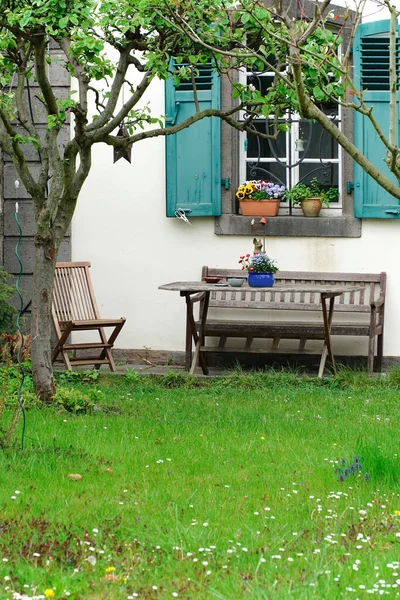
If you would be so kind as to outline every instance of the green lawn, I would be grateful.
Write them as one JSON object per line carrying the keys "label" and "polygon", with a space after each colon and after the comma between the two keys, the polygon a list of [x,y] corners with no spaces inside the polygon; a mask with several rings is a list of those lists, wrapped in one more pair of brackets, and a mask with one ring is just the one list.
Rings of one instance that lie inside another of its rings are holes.
{"label": "green lawn", "polygon": [[[72,396],[82,391],[95,401],[94,413],[76,415],[61,409],[27,408],[23,452],[21,448],[21,422],[17,425],[12,445],[0,450],[0,599],[45,598],[98,599],[167,598],[236,600],[240,598],[257,599],[346,599],[385,595],[396,597],[400,593],[399,372],[372,381],[363,374],[344,371],[337,378],[321,381],[280,373],[240,375],[212,381],[184,380],[172,374],[158,380],[129,374],[125,377],[103,377],[91,383],[63,381],[63,386],[73,386]],[[11,418],[11,409],[4,409],[1,424]]]}

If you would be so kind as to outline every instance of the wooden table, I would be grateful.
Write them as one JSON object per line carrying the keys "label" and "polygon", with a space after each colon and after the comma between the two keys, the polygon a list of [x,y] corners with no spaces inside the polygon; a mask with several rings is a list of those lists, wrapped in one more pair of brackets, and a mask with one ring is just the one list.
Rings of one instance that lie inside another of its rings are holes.
{"label": "wooden table", "polygon": [[[210,293],[220,289],[219,285],[198,281],[185,281],[181,282],[174,282],[162,285],[157,289],[171,291],[178,291],[181,297],[185,297],[187,313],[187,318],[195,346],[195,350],[190,368],[190,374],[194,374],[196,367],[200,363],[203,373],[207,375],[208,371],[201,349],[207,318]],[[320,294],[322,312],[324,328],[324,344],[322,352],[318,376],[322,378],[327,356],[329,356],[333,371],[336,375],[336,365],[332,349],[330,332],[334,309],[335,298],[346,292],[352,292],[361,290],[359,286],[321,285],[276,285],[272,287],[251,287],[246,284],[240,287],[229,287],[229,291],[268,292],[293,292],[297,293],[306,292]],[[196,327],[191,296],[204,291],[204,306],[198,334]],[[326,305],[329,298],[329,307]]]}

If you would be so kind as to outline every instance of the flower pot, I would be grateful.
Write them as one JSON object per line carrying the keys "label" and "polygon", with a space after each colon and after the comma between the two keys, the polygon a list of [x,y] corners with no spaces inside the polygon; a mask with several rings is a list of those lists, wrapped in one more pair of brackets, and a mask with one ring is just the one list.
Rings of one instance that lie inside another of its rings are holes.
{"label": "flower pot", "polygon": [[274,274],[269,272],[270,273],[264,272],[256,272],[248,271],[248,285],[251,287],[272,287],[274,284]]}
{"label": "flower pot", "polygon": [[309,217],[317,217],[321,209],[322,205],[320,198],[315,197],[311,197],[306,199],[301,202],[301,206],[304,216]]}
{"label": "flower pot", "polygon": [[278,214],[280,203],[280,199],[269,199],[267,200],[240,200],[240,206],[243,216],[275,216]]}

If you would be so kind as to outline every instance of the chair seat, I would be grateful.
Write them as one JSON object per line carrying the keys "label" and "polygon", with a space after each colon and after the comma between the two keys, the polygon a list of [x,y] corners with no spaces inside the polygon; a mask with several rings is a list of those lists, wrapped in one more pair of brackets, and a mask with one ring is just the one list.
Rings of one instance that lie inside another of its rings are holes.
{"label": "chair seat", "polygon": [[60,321],[59,324],[62,329],[67,329],[68,327],[72,327],[75,329],[95,329],[99,327],[115,326],[126,321],[124,318],[110,320],[108,319],[80,320]]}

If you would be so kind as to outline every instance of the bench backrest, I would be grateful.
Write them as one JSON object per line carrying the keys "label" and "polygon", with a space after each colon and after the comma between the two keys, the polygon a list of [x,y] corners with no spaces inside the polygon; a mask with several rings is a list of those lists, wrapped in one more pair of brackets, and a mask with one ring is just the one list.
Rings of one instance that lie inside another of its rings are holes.
{"label": "bench backrest", "polygon": [[[347,312],[370,313],[370,302],[385,296],[386,284],[386,273],[371,274],[361,273],[338,273],[278,271],[275,276],[276,284],[296,285],[297,284],[322,285],[359,286],[361,291],[344,293],[335,300],[335,312]],[[259,292],[256,287],[248,291],[241,288],[220,288],[210,294],[210,307],[225,308],[238,308],[315,311],[320,309],[320,294],[304,292],[276,292],[273,287],[269,292]],[[202,271],[202,276],[219,276],[223,283],[229,277],[245,277],[248,273],[239,269],[226,269],[203,266]]]}
{"label": "bench backrest", "polygon": [[94,320],[100,318],[89,273],[90,262],[62,262],[56,264],[52,309],[53,319],[57,322]]}

